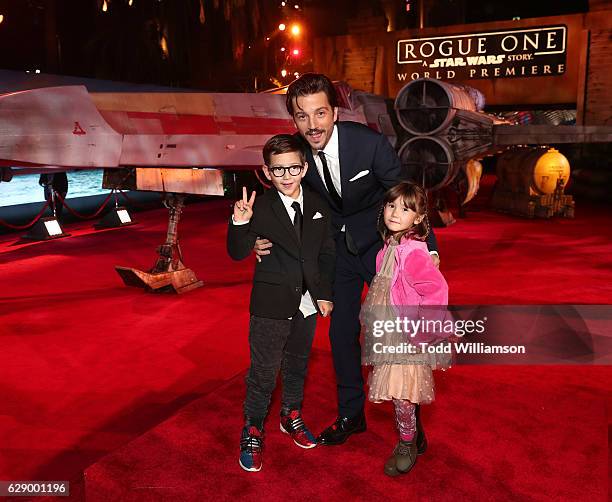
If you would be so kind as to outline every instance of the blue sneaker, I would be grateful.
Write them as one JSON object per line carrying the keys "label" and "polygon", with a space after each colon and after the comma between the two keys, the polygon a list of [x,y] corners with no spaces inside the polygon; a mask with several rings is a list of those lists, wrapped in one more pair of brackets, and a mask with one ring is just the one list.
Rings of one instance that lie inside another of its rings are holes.
{"label": "blue sneaker", "polygon": [[247,471],[256,472],[261,470],[262,464],[263,436],[263,431],[261,431],[252,425],[246,425],[242,431],[240,445],[240,454],[239,463],[242,468]]}

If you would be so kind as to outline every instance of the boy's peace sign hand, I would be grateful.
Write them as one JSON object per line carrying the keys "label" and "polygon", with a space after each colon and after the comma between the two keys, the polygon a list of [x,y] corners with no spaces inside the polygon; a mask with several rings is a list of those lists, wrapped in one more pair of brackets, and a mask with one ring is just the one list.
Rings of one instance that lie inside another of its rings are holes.
{"label": "boy's peace sign hand", "polygon": [[243,194],[242,199],[237,201],[234,205],[234,209],[233,216],[235,222],[245,222],[249,221],[252,217],[253,213],[253,205],[255,200],[256,194],[254,190],[251,195],[251,196],[247,201],[247,191],[246,187],[243,187]]}

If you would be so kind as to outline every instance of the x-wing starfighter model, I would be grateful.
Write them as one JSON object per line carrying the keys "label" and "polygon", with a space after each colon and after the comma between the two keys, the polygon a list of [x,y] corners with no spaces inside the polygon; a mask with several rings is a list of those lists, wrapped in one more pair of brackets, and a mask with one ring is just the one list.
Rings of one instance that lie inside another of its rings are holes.
{"label": "x-wing starfighter model", "polygon": [[[181,292],[202,284],[183,264],[177,238],[177,227],[185,194],[224,195],[227,188],[240,189],[236,181],[243,171],[257,171],[262,164],[261,151],[267,139],[274,134],[295,132],[295,126],[286,109],[282,90],[271,93],[140,92],[88,92],[84,86],[58,86],[0,94],[0,179],[10,180],[10,169],[20,167],[32,172],[64,171],[70,169],[104,168],[104,188],[156,191],[166,194],[170,217],[167,240],[158,250],[160,256],[154,268],[148,272],[116,267],[126,284],[156,290],[170,289]],[[479,160],[518,145],[538,145],[564,143],[607,142],[612,141],[612,128],[604,127],[518,125],[483,112],[484,97],[473,89],[429,79],[420,79],[408,83],[399,93],[394,103],[384,97],[352,89],[345,83],[336,83],[339,99],[339,118],[363,123],[384,134],[398,151],[407,176],[434,191],[463,182],[462,202],[466,203],[475,195],[482,170]],[[539,185],[529,174],[517,189],[528,192],[524,203],[530,204],[531,191]],[[550,170],[558,183],[547,183],[560,191],[567,181],[568,174]]]}

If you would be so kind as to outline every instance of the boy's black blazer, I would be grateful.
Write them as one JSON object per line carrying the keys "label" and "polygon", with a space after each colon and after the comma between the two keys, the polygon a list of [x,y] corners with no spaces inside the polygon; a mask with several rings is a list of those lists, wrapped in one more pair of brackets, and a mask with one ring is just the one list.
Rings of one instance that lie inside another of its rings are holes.
{"label": "boy's black blazer", "polygon": [[257,237],[266,238],[273,243],[272,253],[262,256],[262,262],[256,262],[250,304],[250,314],[262,317],[277,319],[286,319],[296,314],[301,301],[303,280],[317,307],[316,300],[332,300],[332,288],[335,266],[335,246],[331,230],[331,216],[329,207],[317,194],[303,186],[303,225],[301,243],[298,237],[284,205],[276,189],[272,188],[256,198],[253,209],[253,216],[249,223],[242,225],[234,225],[230,219],[228,230],[227,243],[228,254],[235,260],[241,260],[251,255]]}

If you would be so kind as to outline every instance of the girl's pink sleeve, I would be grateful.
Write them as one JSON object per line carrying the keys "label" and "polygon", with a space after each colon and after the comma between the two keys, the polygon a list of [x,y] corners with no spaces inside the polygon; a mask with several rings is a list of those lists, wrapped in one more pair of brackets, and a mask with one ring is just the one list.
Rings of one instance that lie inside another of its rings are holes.
{"label": "girl's pink sleeve", "polygon": [[436,268],[429,254],[422,250],[415,250],[407,254],[404,263],[404,272],[402,279],[408,282],[411,287],[422,297],[421,305],[448,305],[448,286],[440,271]]}
{"label": "girl's pink sleeve", "polygon": [[378,273],[379,272],[381,267],[382,261],[386,247],[387,246],[383,246],[383,248],[377,253],[376,260],[376,273]]}

